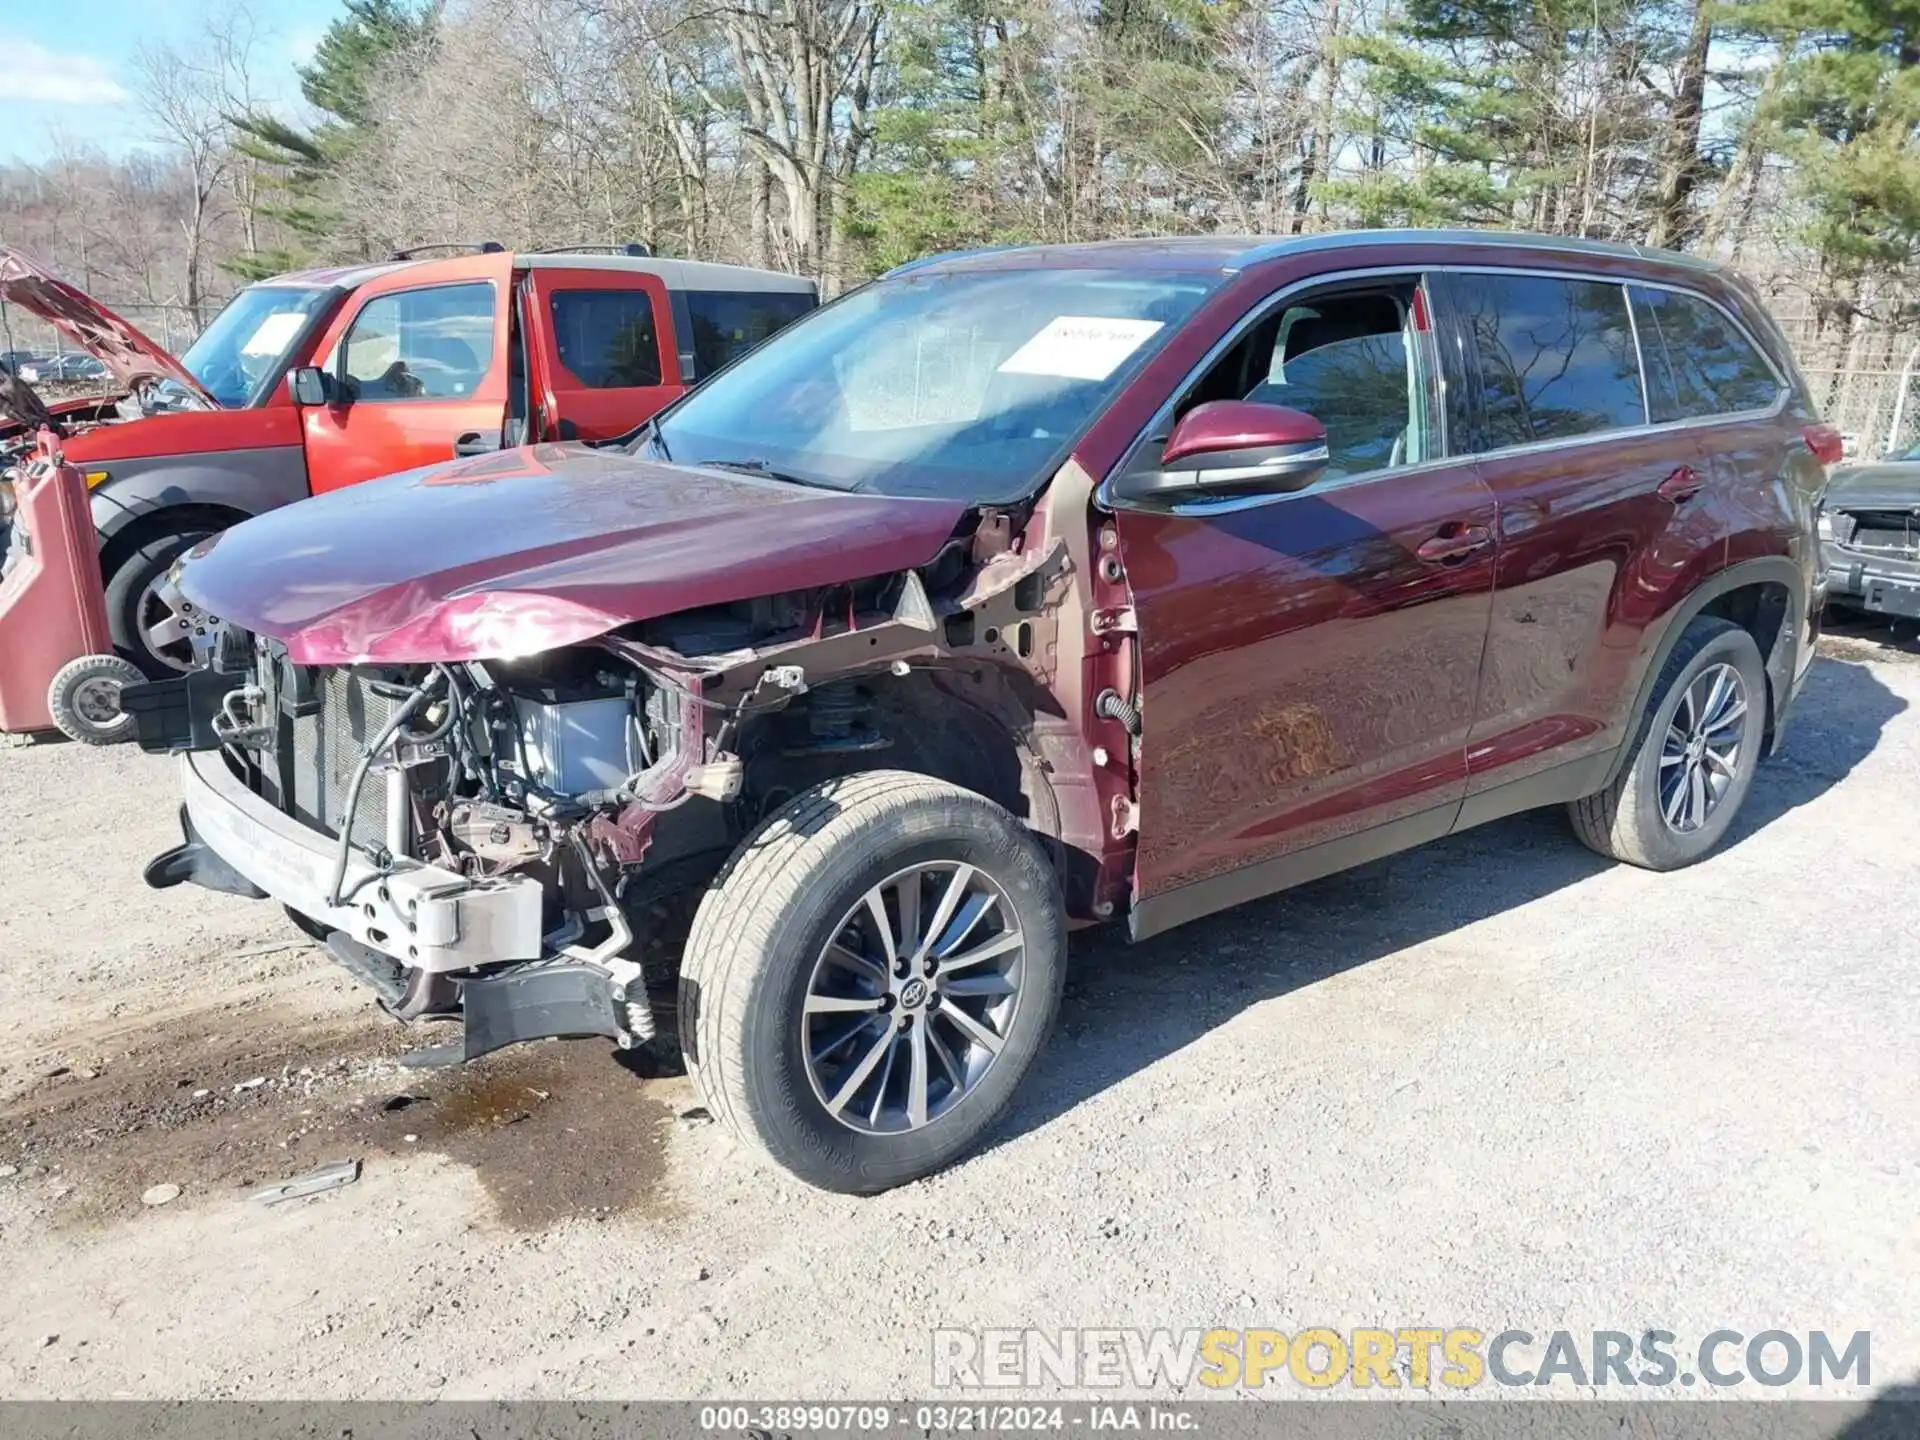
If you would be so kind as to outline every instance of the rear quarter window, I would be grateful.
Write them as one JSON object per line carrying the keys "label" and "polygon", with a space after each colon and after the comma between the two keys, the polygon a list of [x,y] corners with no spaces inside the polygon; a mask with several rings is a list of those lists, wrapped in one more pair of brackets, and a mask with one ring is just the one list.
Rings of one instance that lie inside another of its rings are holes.
{"label": "rear quarter window", "polygon": [[1648,373],[1653,420],[1661,422],[1767,409],[1774,404],[1783,387],[1770,365],[1737,325],[1707,300],[1686,293],[1632,286],[1631,297]]}
{"label": "rear quarter window", "polygon": [[686,291],[684,295],[694,366],[689,382],[709,376],[817,307],[815,296],[804,292],[758,292]]}
{"label": "rear quarter window", "polygon": [[1481,403],[1481,451],[1646,425],[1648,417],[1625,292],[1620,285],[1569,277],[1490,273],[1459,273],[1448,278],[1469,361],[1477,364]]}

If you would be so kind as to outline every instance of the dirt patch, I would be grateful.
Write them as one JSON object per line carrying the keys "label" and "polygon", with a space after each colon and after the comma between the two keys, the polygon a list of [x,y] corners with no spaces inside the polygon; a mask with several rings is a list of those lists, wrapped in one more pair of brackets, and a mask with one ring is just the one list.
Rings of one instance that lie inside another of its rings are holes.
{"label": "dirt patch", "polygon": [[1841,616],[1829,611],[1818,648],[1820,653],[1832,658],[1856,662],[1875,661],[1901,663],[1920,661],[1920,625],[1908,620],[1862,614]]}
{"label": "dirt patch", "polygon": [[138,1213],[150,1186],[179,1185],[179,1205],[234,1195],[339,1160],[438,1153],[474,1167],[502,1224],[539,1231],[571,1217],[659,1211],[664,1199],[666,1131],[674,1124],[672,1098],[685,1082],[643,1078],[598,1041],[536,1043],[447,1070],[415,1071],[400,1066],[398,1055],[442,1036],[389,1023],[376,1014],[324,1022],[263,1006],[198,1012],[64,1046],[60,1054],[20,1061],[0,1074],[10,1098],[0,1103],[0,1164],[10,1164],[49,1224],[86,1229]]}

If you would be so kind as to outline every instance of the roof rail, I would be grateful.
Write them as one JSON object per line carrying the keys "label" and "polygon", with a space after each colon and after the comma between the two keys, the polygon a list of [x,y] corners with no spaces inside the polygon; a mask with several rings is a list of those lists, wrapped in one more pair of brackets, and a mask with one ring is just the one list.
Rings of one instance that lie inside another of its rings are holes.
{"label": "roof rail", "polygon": [[411,260],[429,252],[442,251],[488,254],[503,253],[507,247],[494,239],[477,242],[438,242],[418,245],[392,251],[388,259],[395,261]]}
{"label": "roof rail", "polygon": [[653,253],[649,245],[635,241],[612,243],[595,243],[589,242],[569,243],[543,247],[529,252],[535,254],[593,253],[617,254],[633,257],[650,257]]}

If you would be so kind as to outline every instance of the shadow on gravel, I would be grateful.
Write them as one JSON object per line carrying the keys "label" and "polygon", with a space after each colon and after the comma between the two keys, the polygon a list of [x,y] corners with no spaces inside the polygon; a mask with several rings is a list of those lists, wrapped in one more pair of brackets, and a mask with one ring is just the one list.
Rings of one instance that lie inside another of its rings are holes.
{"label": "shadow on gravel", "polygon": [[[1191,923],[1134,947],[1117,926],[1076,934],[1058,1030],[989,1149],[1036,1128],[1201,1036],[1251,1006],[1551,894],[1608,868],[1611,863],[1580,845],[1557,807],[1492,824]],[[1864,665],[1820,657],[1793,712],[1784,750],[1762,767],[1729,839],[1734,844],[1842,781],[1878,744],[1886,724],[1907,706]]]}
{"label": "shadow on gravel", "polygon": [[1920,1432],[1920,1377],[1913,1383],[1896,1383],[1871,1396],[1865,1410],[1843,1427],[1834,1432],[1833,1440],[1909,1440]]}

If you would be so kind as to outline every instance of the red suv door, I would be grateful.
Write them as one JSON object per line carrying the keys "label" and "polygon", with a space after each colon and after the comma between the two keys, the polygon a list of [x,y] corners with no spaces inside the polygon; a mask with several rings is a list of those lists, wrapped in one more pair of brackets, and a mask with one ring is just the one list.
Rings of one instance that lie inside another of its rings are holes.
{"label": "red suv door", "polygon": [[369,282],[343,306],[318,350],[329,387],[328,403],[302,409],[310,486],[316,494],[354,482],[454,458],[456,442],[472,434],[497,447],[504,425],[508,392],[507,343],[512,257],[503,252],[410,266]]}
{"label": "red suv door", "polygon": [[1143,823],[1137,857],[1135,931],[1140,935],[1450,829],[1465,791],[1466,753],[1487,629],[1494,561],[1494,502],[1471,461],[1448,456],[1439,402],[1438,367],[1420,275],[1412,273],[1297,283],[1269,297],[1244,320],[1236,338],[1167,406],[1122,466],[1153,466],[1177,416],[1202,401],[1244,398],[1313,414],[1327,428],[1330,463],[1322,478],[1300,492],[1118,511],[1116,520],[1139,625],[1146,725],[1139,782]]}
{"label": "red suv door", "polygon": [[546,438],[606,439],[624,433],[654,414],[683,391],[666,287],[658,275],[626,269],[591,269],[568,263],[574,257],[530,257],[526,327],[532,335],[533,419],[529,433]]}

